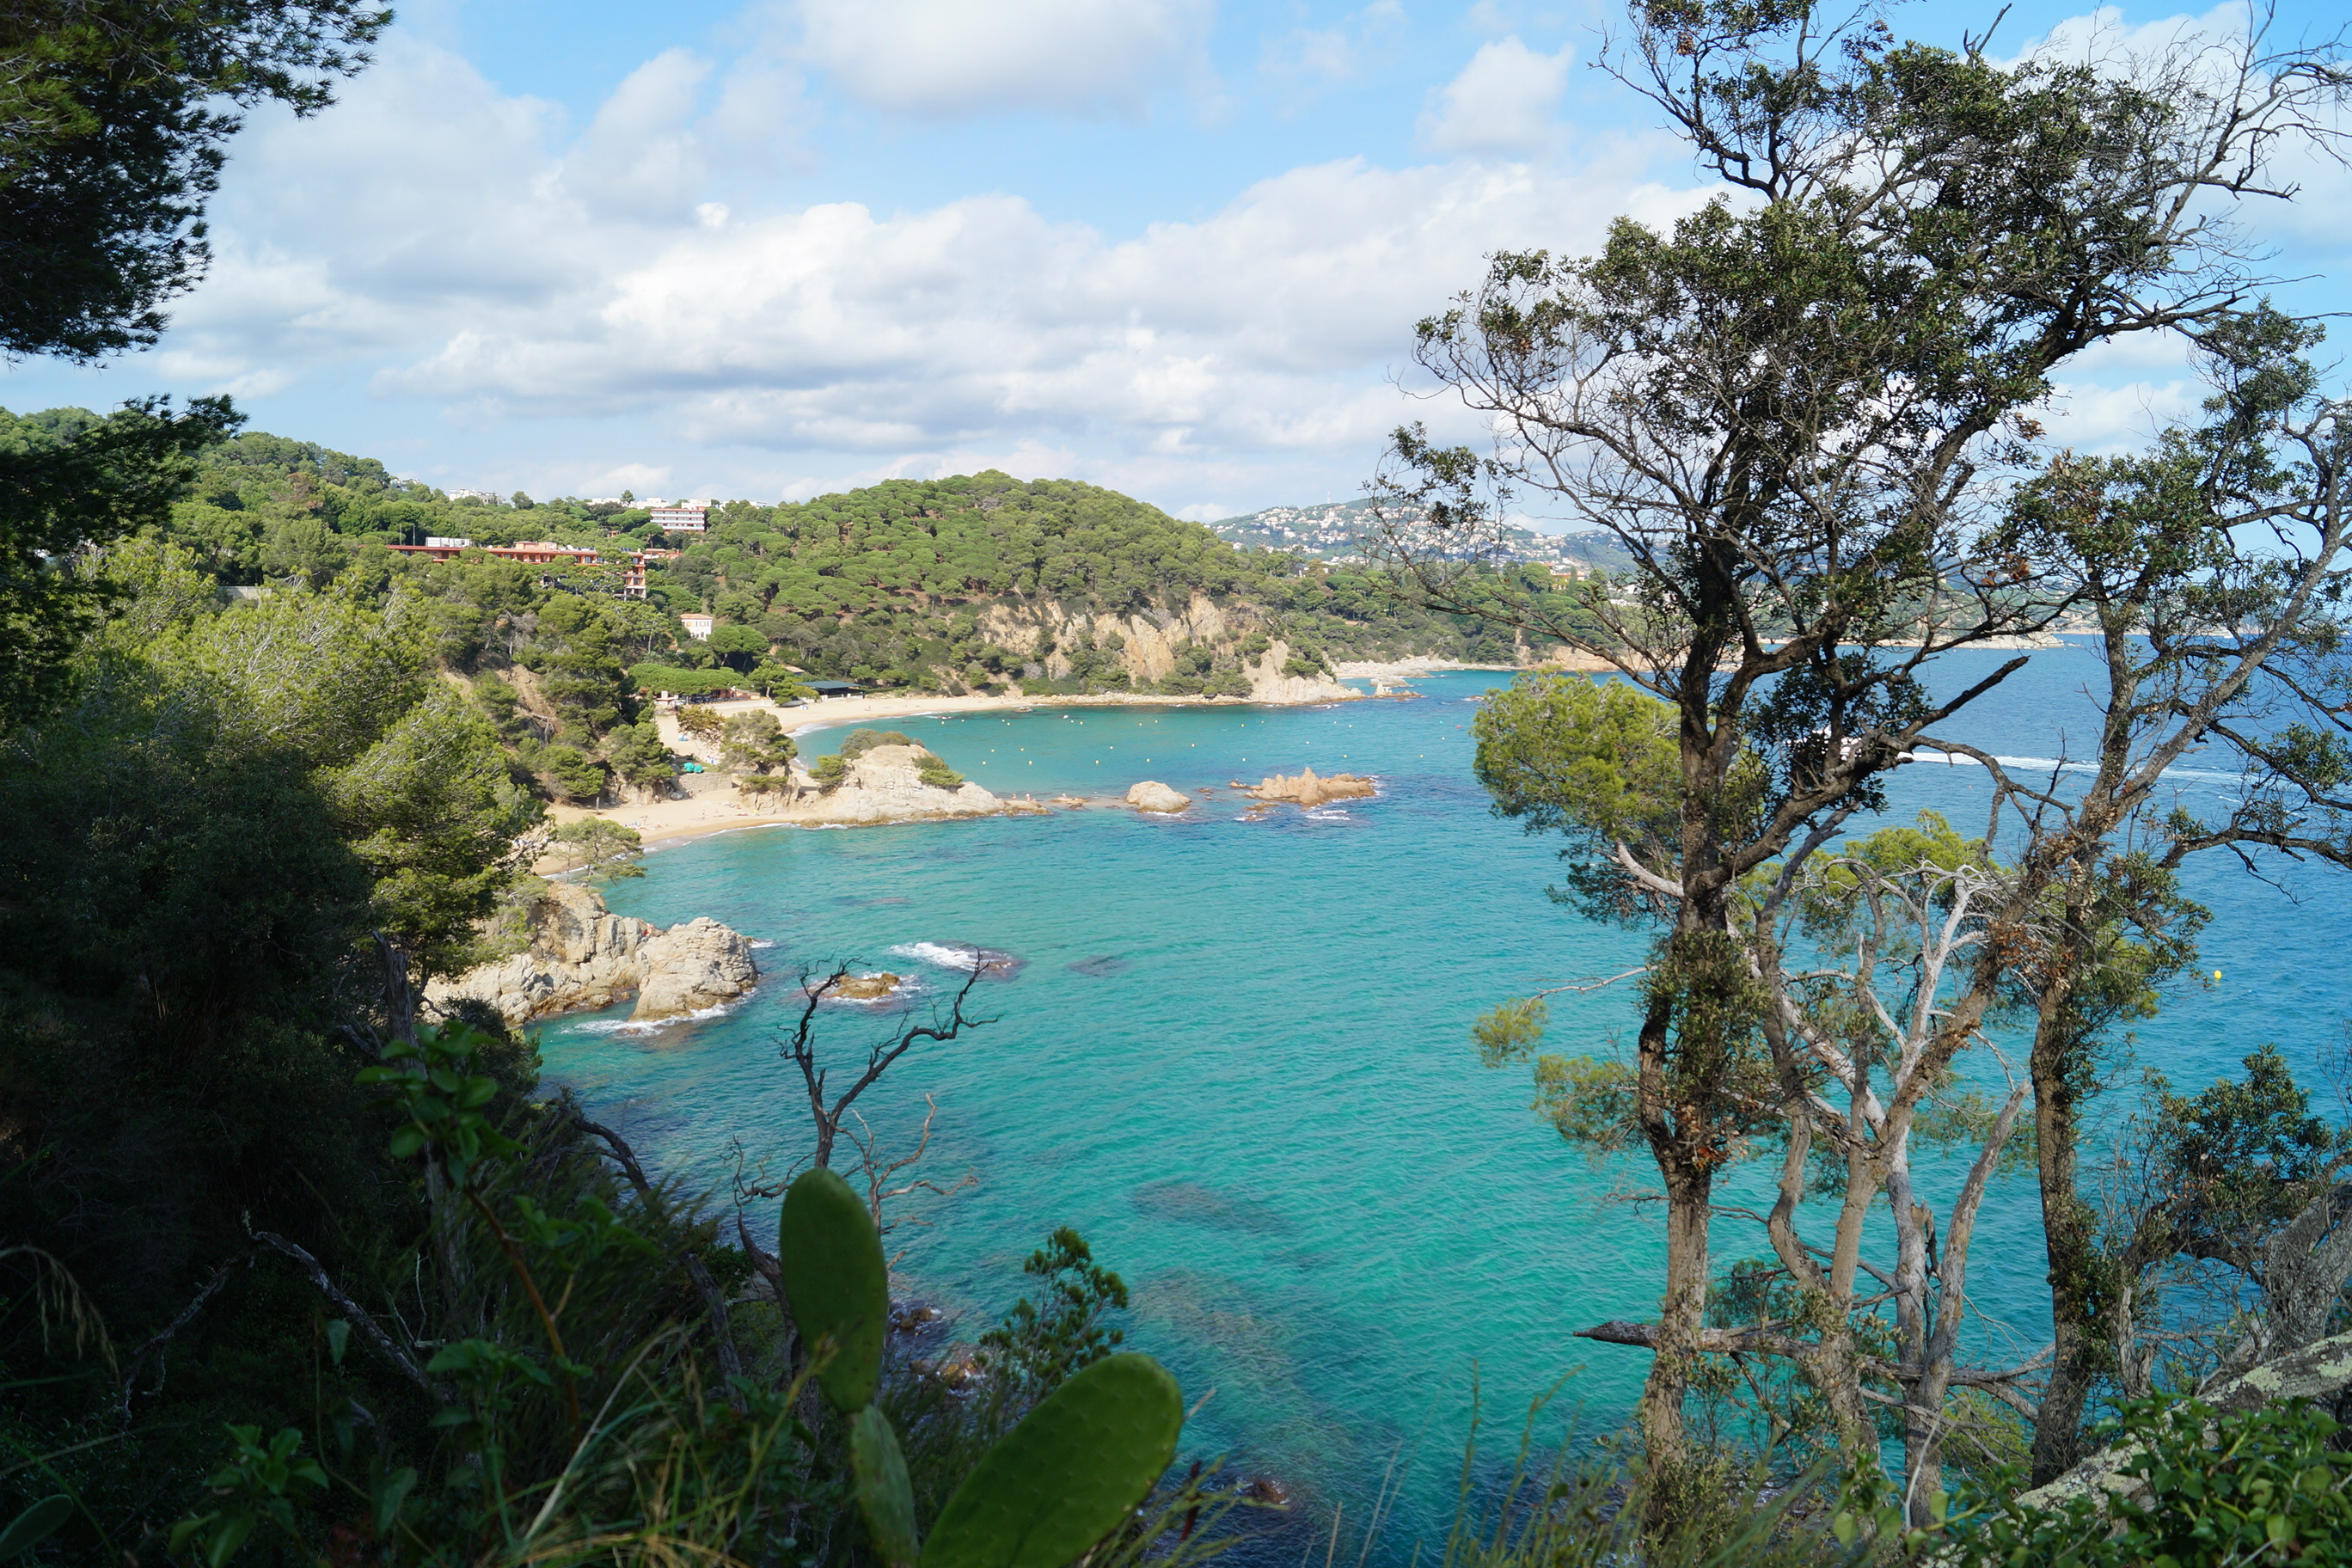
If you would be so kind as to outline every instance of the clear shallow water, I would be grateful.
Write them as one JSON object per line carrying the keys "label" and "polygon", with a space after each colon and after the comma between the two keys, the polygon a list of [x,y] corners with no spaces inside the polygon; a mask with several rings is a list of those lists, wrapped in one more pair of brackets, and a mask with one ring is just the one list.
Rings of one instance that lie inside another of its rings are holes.
{"label": "clear shallow water", "polygon": [[[1650,1184],[1645,1159],[1598,1170],[1530,1115],[1525,1069],[1483,1070],[1466,1042],[1470,1018],[1499,998],[1639,963],[1644,937],[1589,925],[1545,899],[1557,846],[1493,818],[1468,773],[1475,696],[1505,677],[1467,672],[1421,682],[1426,699],[1313,709],[1082,709],[905,721],[897,725],[996,792],[1116,795],[1143,777],[1216,793],[1179,821],[1103,809],[1014,819],[842,831],[755,829],[664,848],[610,896],[616,910],[667,923],[706,913],[764,941],[762,991],[735,1013],[647,1034],[616,1030],[611,1017],[561,1022],[544,1035],[551,1074],[617,1119],[653,1163],[718,1184],[733,1141],[782,1168],[807,1143],[806,1105],[774,1042],[795,1016],[793,973],[843,959],[952,984],[920,944],[976,943],[1016,955],[1019,973],[975,990],[975,1010],[1000,1020],[948,1045],[918,1047],[863,1103],[887,1146],[910,1147],[929,1092],[940,1115],[925,1174],[978,1183],[892,1237],[905,1289],[984,1321],[1020,1294],[1019,1261],[1057,1224],[1074,1224],[1135,1290],[1129,1342],[1161,1357],[1204,1407],[1188,1428],[1187,1448],[1284,1476],[1313,1505],[1366,1507],[1393,1451],[1420,1440],[1391,1543],[1442,1536],[1475,1372],[1492,1425],[1514,1433],[1527,1401],[1580,1367],[1561,1402],[1603,1430],[1627,1413],[1647,1358],[1570,1337],[1573,1329],[1654,1309],[1663,1247],[1647,1206],[1605,1201]],[[2140,1059],[2193,1088],[2274,1039],[2310,1083],[2352,1000],[2335,959],[2352,933],[2337,885],[2289,868],[2300,905],[2218,861],[2191,879],[2215,914],[2203,961],[2223,982],[2183,990],[2139,1035]],[[2067,732],[2095,734],[2081,652],[2043,653],[1951,733],[2004,756],[2056,758]],[[2047,1312],[2032,1189],[2021,1180],[1995,1190],[1971,1269],[1990,1334],[2038,1344]],[[1376,773],[1381,797],[1248,821],[1227,782],[1303,766]],[[1898,817],[1934,805],[1977,832],[1988,795],[1981,772],[1937,764],[1902,769],[1890,793]],[[1556,997],[1549,1049],[1601,1052],[1631,1031],[1632,994]],[[869,1012],[828,1008],[826,1037],[844,1064],[886,1026]],[[1718,1259],[1764,1254],[1761,1234],[1730,1219],[1717,1229]],[[1766,1194],[1769,1169],[1737,1172],[1726,1203]],[[1947,660],[1954,682],[1978,679],[2004,656]],[[2191,762],[2180,781],[2190,793],[2228,787]]]}

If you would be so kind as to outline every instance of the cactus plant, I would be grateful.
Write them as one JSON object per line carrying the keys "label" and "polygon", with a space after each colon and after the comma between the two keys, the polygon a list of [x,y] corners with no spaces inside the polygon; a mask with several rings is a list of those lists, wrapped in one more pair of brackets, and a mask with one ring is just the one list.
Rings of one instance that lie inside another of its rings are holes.
{"label": "cactus plant", "polygon": [[874,1404],[887,1319],[887,1268],[873,1220],[845,1181],[821,1167],[798,1177],[786,1195],[779,1233],[779,1260],[788,1305],[803,1340],[829,1352],[817,1375],[827,1400],[849,1416],[850,1456],[857,1499],[880,1556],[895,1568],[1064,1568],[1119,1527],[1172,1460],[1184,1414],[1175,1379],[1150,1357],[1133,1352],[1111,1355],[1077,1372],[1037,1405],[975,1466],[945,1504],[927,1542],[919,1538],[905,1460],[888,1419]]}
{"label": "cactus plant", "polygon": [[858,1502],[870,1528],[877,1552],[891,1568],[913,1568],[921,1551],[909,1479],[894,1429],[878,1406],[869,1405],[853,1418],[850,1428],[851,1456]]}
{"label": "cactus plant", "polygon": [[981,1460],[944,1506],[922,1552],[921,1568],[1066,1568],[1121,1524],[1172,1460],[1184,1411],[1176,1381],[1150,1356],[1129,1352],[1111,1356],[1081,1370],[1046,1398]]}
{"label": "cactus plant", "polygon": [[815,1352],[829,1346],[830,1355],[821,1365],[816,1378],[827,1400],[843,1413],[854,1413],[869,1405],[879,1378],[888,1307],[887,1268],[875,1226],[865,1205],[844,1179],[821,1166],[805,1173],[793,1183],[784,1201],[779,1232],[779,1265],[788,1305],[803,1341]]}

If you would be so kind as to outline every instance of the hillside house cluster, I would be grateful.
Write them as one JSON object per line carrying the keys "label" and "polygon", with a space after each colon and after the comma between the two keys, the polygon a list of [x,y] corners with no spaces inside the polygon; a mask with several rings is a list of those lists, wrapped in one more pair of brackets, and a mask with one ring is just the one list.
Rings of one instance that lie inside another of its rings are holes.
{"label": "hillside house cluster", "polygon": [[509,546],[478,546],[468,537],[428,537],[423,544],[394,544],[387,547],[396,552],[423,555],[434,561],[453,561],[470,550],[495,558],[521,562],[542,568],[541,586],[574,586],[561,580],[563,568],[602,564],[621,568],[620,595],[638,599],[647,598],[647,563],[675,560],[682,553],[675,549],[652,549],[603,552],[593,548],[566,545],[551,542],[524,542]]}

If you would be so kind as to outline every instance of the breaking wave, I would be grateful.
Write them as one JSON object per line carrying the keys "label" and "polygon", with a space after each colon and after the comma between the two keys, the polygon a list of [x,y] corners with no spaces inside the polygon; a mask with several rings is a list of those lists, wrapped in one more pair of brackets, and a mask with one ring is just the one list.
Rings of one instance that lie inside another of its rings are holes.
{"label": "breaking wave", "polygon": [[[2096,773],[2097,763],[2042,757],[1998,755],[1993,759],[2006,768],[2046,773],[2053,770],[2067,773]],[[1982,765],[1975,758],[1956,754],[1924,751],[1906,753],[1905,760],[1922,766],[1942,765],[1977,767]],[[2243,784],[2245,775],[2235,773],[2174,766],[2164,769],[2164,777]]]}
{"label": "breaking wave", "polygon": [[734,1010],[731,1005],[723,1004],[658,1020],[639,1021],[626,1019],[588,1021],[571,1026],[574,1032],[588,1034],[650,1034],[685,1024],[724,1016]]}
{"label": "breaking wave", "polygon": [[888,950],[891,954],[959,973],[969,973],[977,963],[982,968],[984,978],[1004,980],[1012,978],[1023,966],[1024,961],[1011,953],[967,943],[916,942],[896,945]]}

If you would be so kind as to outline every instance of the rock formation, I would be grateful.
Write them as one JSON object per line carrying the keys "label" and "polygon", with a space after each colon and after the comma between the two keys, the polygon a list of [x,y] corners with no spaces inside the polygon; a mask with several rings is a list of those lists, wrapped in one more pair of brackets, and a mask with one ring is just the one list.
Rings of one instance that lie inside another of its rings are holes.
{"label": "rock formation", "polygon": [[613,915],[593,888],[552,882],[528,911],[531,944],[525,952],[427,985],[426,1001],[443,1006],[468,997],[490,1004],[511,1025],[562,1013],[604,1008],[635,993],[632,1021],[658,1021],[709,1008],[749,994],[759,974],[748,939],[706,916],[664,931],[635,918]]}
{"label": "rock formation", "polygon": [[1168,785],[1155,781],[1142,781],[1132,786],[1126,795],[1127,804],[1143,811],[1160,813],[1175,813],[1186,810],[1192,804],[1190,797]]}
{"label": "rock formation", "polygon": [[826,996],[836,999],[856,1001],[886,1000],[902,987],[904,982],[898,974],[883,972],[875,973],[845,975],[827,990]]}
{"label": "rock formation", "polygon": [[[1297,650],[1286,640],[1272,635],[1265,613],[1249,606],[1223,604],[1196,592],[1183,606],[1124,613],[1070,611],[1055,602],[1017,608],[998,603],[981,614],[980,628],[988,640],[1012,650],[1054,649],[1034,654],[1034,673],[1061,679],[1072,673],[1071,650],[1086,643],[1111,652],[1140,693],[1179,668],[1181,649],[1206,646],[1251,683],[1248,701],[1295,704],[1343,700],[1359,696],[1328,675],[1292,676],[1282,672]],[[1269,646],[1253,657],[1242,651],[1252,633],[1266,634]]]}
{"label": "rock formation", "polygon": [[1346,773],[1319,778],[1309,766],[1295,776],[1274,775],[1265,778],[1251,794],[1261,802],[1288,801],[1309,809],[1333,800],[1373,796],[1379,792],[1376,782],[1369,777]]}
{"label": "rock formation", "polygon": [[817,793],[812,782],[794,803],[774,814],[779,819],[794,822],[858,825],[996,815],[1009,809],[1003,801],[976,784],[967,782],[950,790],[925,784],[919,775],[925,764],[938,763],[930,752],[918,746],[884,745],[873,747],[850,762],[842,782],[829,792]]}

